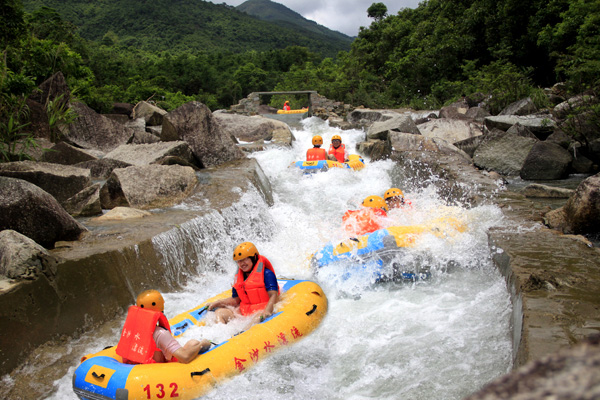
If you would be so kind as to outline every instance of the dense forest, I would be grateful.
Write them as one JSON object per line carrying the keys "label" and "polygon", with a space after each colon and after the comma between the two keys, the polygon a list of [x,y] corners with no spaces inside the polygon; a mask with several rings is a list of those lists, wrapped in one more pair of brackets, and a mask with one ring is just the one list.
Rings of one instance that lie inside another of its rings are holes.
{"label": "dense forest", "polygon": [[[369,27],[362,27],[348,51],[340,51],[332,58],[331,48],[310,46],[312,38],[297,42],[284,35],[265,34],[262,30],[267,23],[272,33],[284,28],[245,14],[229,6],[190,0],[172,1],[166,12],[166,1],[138,2],[122,0],[106,0],[101,3],[79,0],[27,0],[27,12],[20,0],[3,0],[0,22],[0,48],[2,55],[0,80],[0,156],[8,151],[6,145],[26,137],[27,111],[25,100],[40,83],[59,70],[63,73],[75,97],[101,112],[109,112],[114,102],[135,102],[151,98],[168,111],[190,100],[202,101],[212,109],[227,108],[254,90],[314,90],[331,99],[369,107],[390,107],[437,108],[464,95],[479,93],[490,98],[490,107],[496,111],[510,102],[528,95],[542,103],[541,89],[563,81],[573,94],[597,88],[600,78],[600,0],[426,0],[415,9],[402,9],[395,15],[388,15],[384,3],[375,3],[365,11],[373,21]],[[68,121],[68,111],[47,104],[51,121]],[[174,3],[187,5],[189,18],[173,7]],[[207,21],[204,25],[190,22],[200,15]],[[123,15],[134,16],[125,21]]]}

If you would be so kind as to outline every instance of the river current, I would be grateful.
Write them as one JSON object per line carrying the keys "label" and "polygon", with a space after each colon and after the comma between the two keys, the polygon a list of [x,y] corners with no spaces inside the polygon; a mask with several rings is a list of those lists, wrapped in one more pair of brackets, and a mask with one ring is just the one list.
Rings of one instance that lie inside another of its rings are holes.
{"label": "river current", "polygon": [[[367,162],[367,167],[360,171],[337,169],[307,176],[288,165],[303,158],[314,134],[321,134],[326,144],[338,133],[349,150],[366,137],[363,130],[339,130],[314,117],[304,121],[303,128],[293,130],[296,140],[291,149],[271,149],[253,154],[270,180],[274,195],[274,206],[267,207],[258,194],[250,191],[235,212],[239,221],[235,232],[220,232],[217,225],[208,243],[214,243],[214,251],[205,254],[197,276],[189,279],[181,291],[165,294],[167,316],[173,316],[230,287],[236,267],[230,258],[231,250],[238,241],[253,241],[261,253],[270,259],[279,277],[315,280],[321,285],[329,300],[328,314],[316,331],[296,344],[281,350],[249,370],[219,385],[203,398],[212,399],[461,399],[512,368],[512,351],[510,317],[512,309],[505,282],[491,262],[486,232],[490,227],[504,224],[502,213],[494,204],[471,207],[438,196],[434,180],[419,182],[409,181],[392,161]],[[382,194],[391,187],[400,187],[411,204],[410,208],[389,212],[396,225],[421,224],[440,216],[452,216],[466,224],[468,230],[445,237],[425,235],[401,255],[400,261],[411,268],[429,267],[431,278],[414,282],[378,282],[369,274],[346,277],[333,273],[314,274],[309,267],[310,256],[330,241],[342,241],[341,219],[345,210],[357,208],[365,196]],[[106,325],[100,330],[72,342],[65,351],[87,354],[117,342],[123,319]],[[203,336],[217,342],[238,331],[238,325],[214,325],[188,330],[183,341]],[[47,399],[77,399],[72,390],[71,378],[76,365],[71,365],[64,376],[54,382],[54,391]],[[177,240],[165,237],[154,244],[166,259],[176,256]],[[181,207],[195,207],[185,202]]]}

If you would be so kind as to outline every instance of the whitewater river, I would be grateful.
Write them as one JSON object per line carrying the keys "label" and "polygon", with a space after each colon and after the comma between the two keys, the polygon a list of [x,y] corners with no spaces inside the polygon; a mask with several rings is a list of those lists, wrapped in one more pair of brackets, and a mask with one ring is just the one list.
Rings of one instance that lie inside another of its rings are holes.
{"label": "whitewater river", "polygon": [[[450,203],[437,195],[433,181],[410,184],[402,178],[405,174],[390,161],[369,162],[364,170],[356,172],[341,169],[308,176],[288,167],[292,162],[303,158],[314,134],[320,134],[328,144],[333,134],[340,134],[349,150],[365,138],[365,133],[359,130],[341,131],[329,127],[319,119],[313,118],[305,122],[303,130],[294,130],[296,141],[291,149],[273,149],[253,154],[271,181],[275,200],[274,206],[266,207],[255,192],[247,193],[237,211],[240,223],[238,232],[221,232],[214,226],[214,252],[205,256],[203,264],[220,266],[221,270],[199,266],[200,274],[189,281],[181,292],[165,294],[167,316],[173,316],[230,287],[236,266],[229,258],[232,246],[243,240],[253,241],[261,253],[270,259],[280,277],[316,280],[323,288],[329,300],[329,311],[319,328],[297,344],[281,350],[252,369],[218,386],[205,399],[461,399],[511,369],[512,347],[509,322],[511,306],[504,280],[491,264],[486,233],[487,229],[504,223],[500,209],[492,204],[470,208]],[[346,279],[334,274],[313,274],[308,265],[309,256],[331,240],[342,240],[341,217],[346,210],[355,208],[367,195],[381,195],[392,186],[400,187],[412,204],[410,209],[389,213],[398,225],[420,224],[442,215],[451,215],[468,225],[467,231],[444,238],[427,235],[418,240],[416,247],[398,256],[407,268],[430,267],[431,279],[421,281],[377,283],[367,274]],[[86,354],[116,343],[122,324],[121,320],[106,325],[94,333],[72,342],[63,352]],[[234,326],[213,325],[188,331],[186,339],[205,337],[217,342],[239,329]],[[75,364],[54,384],[55,391],[48,399],[76,399],[70,386]],[[165,237],[155,243],[166,259],[177,255],[175,239]],[[179,207],[195,207],[191,203]]]}

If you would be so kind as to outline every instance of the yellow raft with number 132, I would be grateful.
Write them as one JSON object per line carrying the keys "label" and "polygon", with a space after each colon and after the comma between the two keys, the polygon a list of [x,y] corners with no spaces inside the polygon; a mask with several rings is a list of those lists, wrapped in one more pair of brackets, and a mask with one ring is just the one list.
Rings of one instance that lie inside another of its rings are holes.
{"label": "yellow raft with number 132", "polygon": [[[278,280],[281,296],[273,315],[264,321],[208,350],[188,364],[176,363],[178,362],[132,365],[123,363],[121,357],[116,354],[116,345],[94,354],[83,357],[73,376],[73,390],[81,400],[139,400],[176,398],[180,400],[198,398],[207,392],[218,382],[240,373],[251,367],[280,348],[289,345],[306,336],[316,329],[327,312],[327,299],[321,288],[315,282],[300,280]],[[219,295],[207,300],[196,308],[173,318],[169,321],[174,336],[179,336],[190,327],[204,325],[207,312],[205,305],[212,301],[231,296],[231,290],[227,290]]]}

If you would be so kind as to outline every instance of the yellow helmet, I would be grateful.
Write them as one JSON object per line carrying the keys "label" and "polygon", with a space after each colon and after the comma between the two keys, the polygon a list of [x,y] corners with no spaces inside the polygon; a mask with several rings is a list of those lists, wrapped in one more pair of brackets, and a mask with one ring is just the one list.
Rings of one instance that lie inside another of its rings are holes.
{"label": "yellow helmet", "polygon": [[402,197],[404,196],[402,191],[400,189],[396,188],[391,188],[385,192],[384,197],[386,200],[390,198],[395,197],[401,196]]}
{"label": "yellow helmet", "polygon": [[332,136],[331,140],[333,141],[334,140],[338,140],[342,141],[342,140],[341,136],[337,135],[333,135],[335,136]]}
{"label": "yellow helmet", "polygon": [[315,145],[321,145],[323,144],[323,140],[321,136],[317,135],[312,138],[312,144]]}
{"label": "yellow helmet", "polygon": [[160,292],[156,290],[146,290],[138,295],[136,301],[136,305],[141,308],[160,312],[164,311],[164,300]]}
{"label": "yellow helmet", "polygon": [[379,196],[373,195],[366,198],[365,198],[362,204],[363,206],[368,207],[377,208],[381,208],[387,211],[388,207],[384,199]]}
{"label": "yellow helmet", "polygon": [[253,243],[249,242],[245,242],[238,245],[234,250],[233,259],[237,261],[244,259],[248,257],[258,256],[259,255],[258,251]]}

